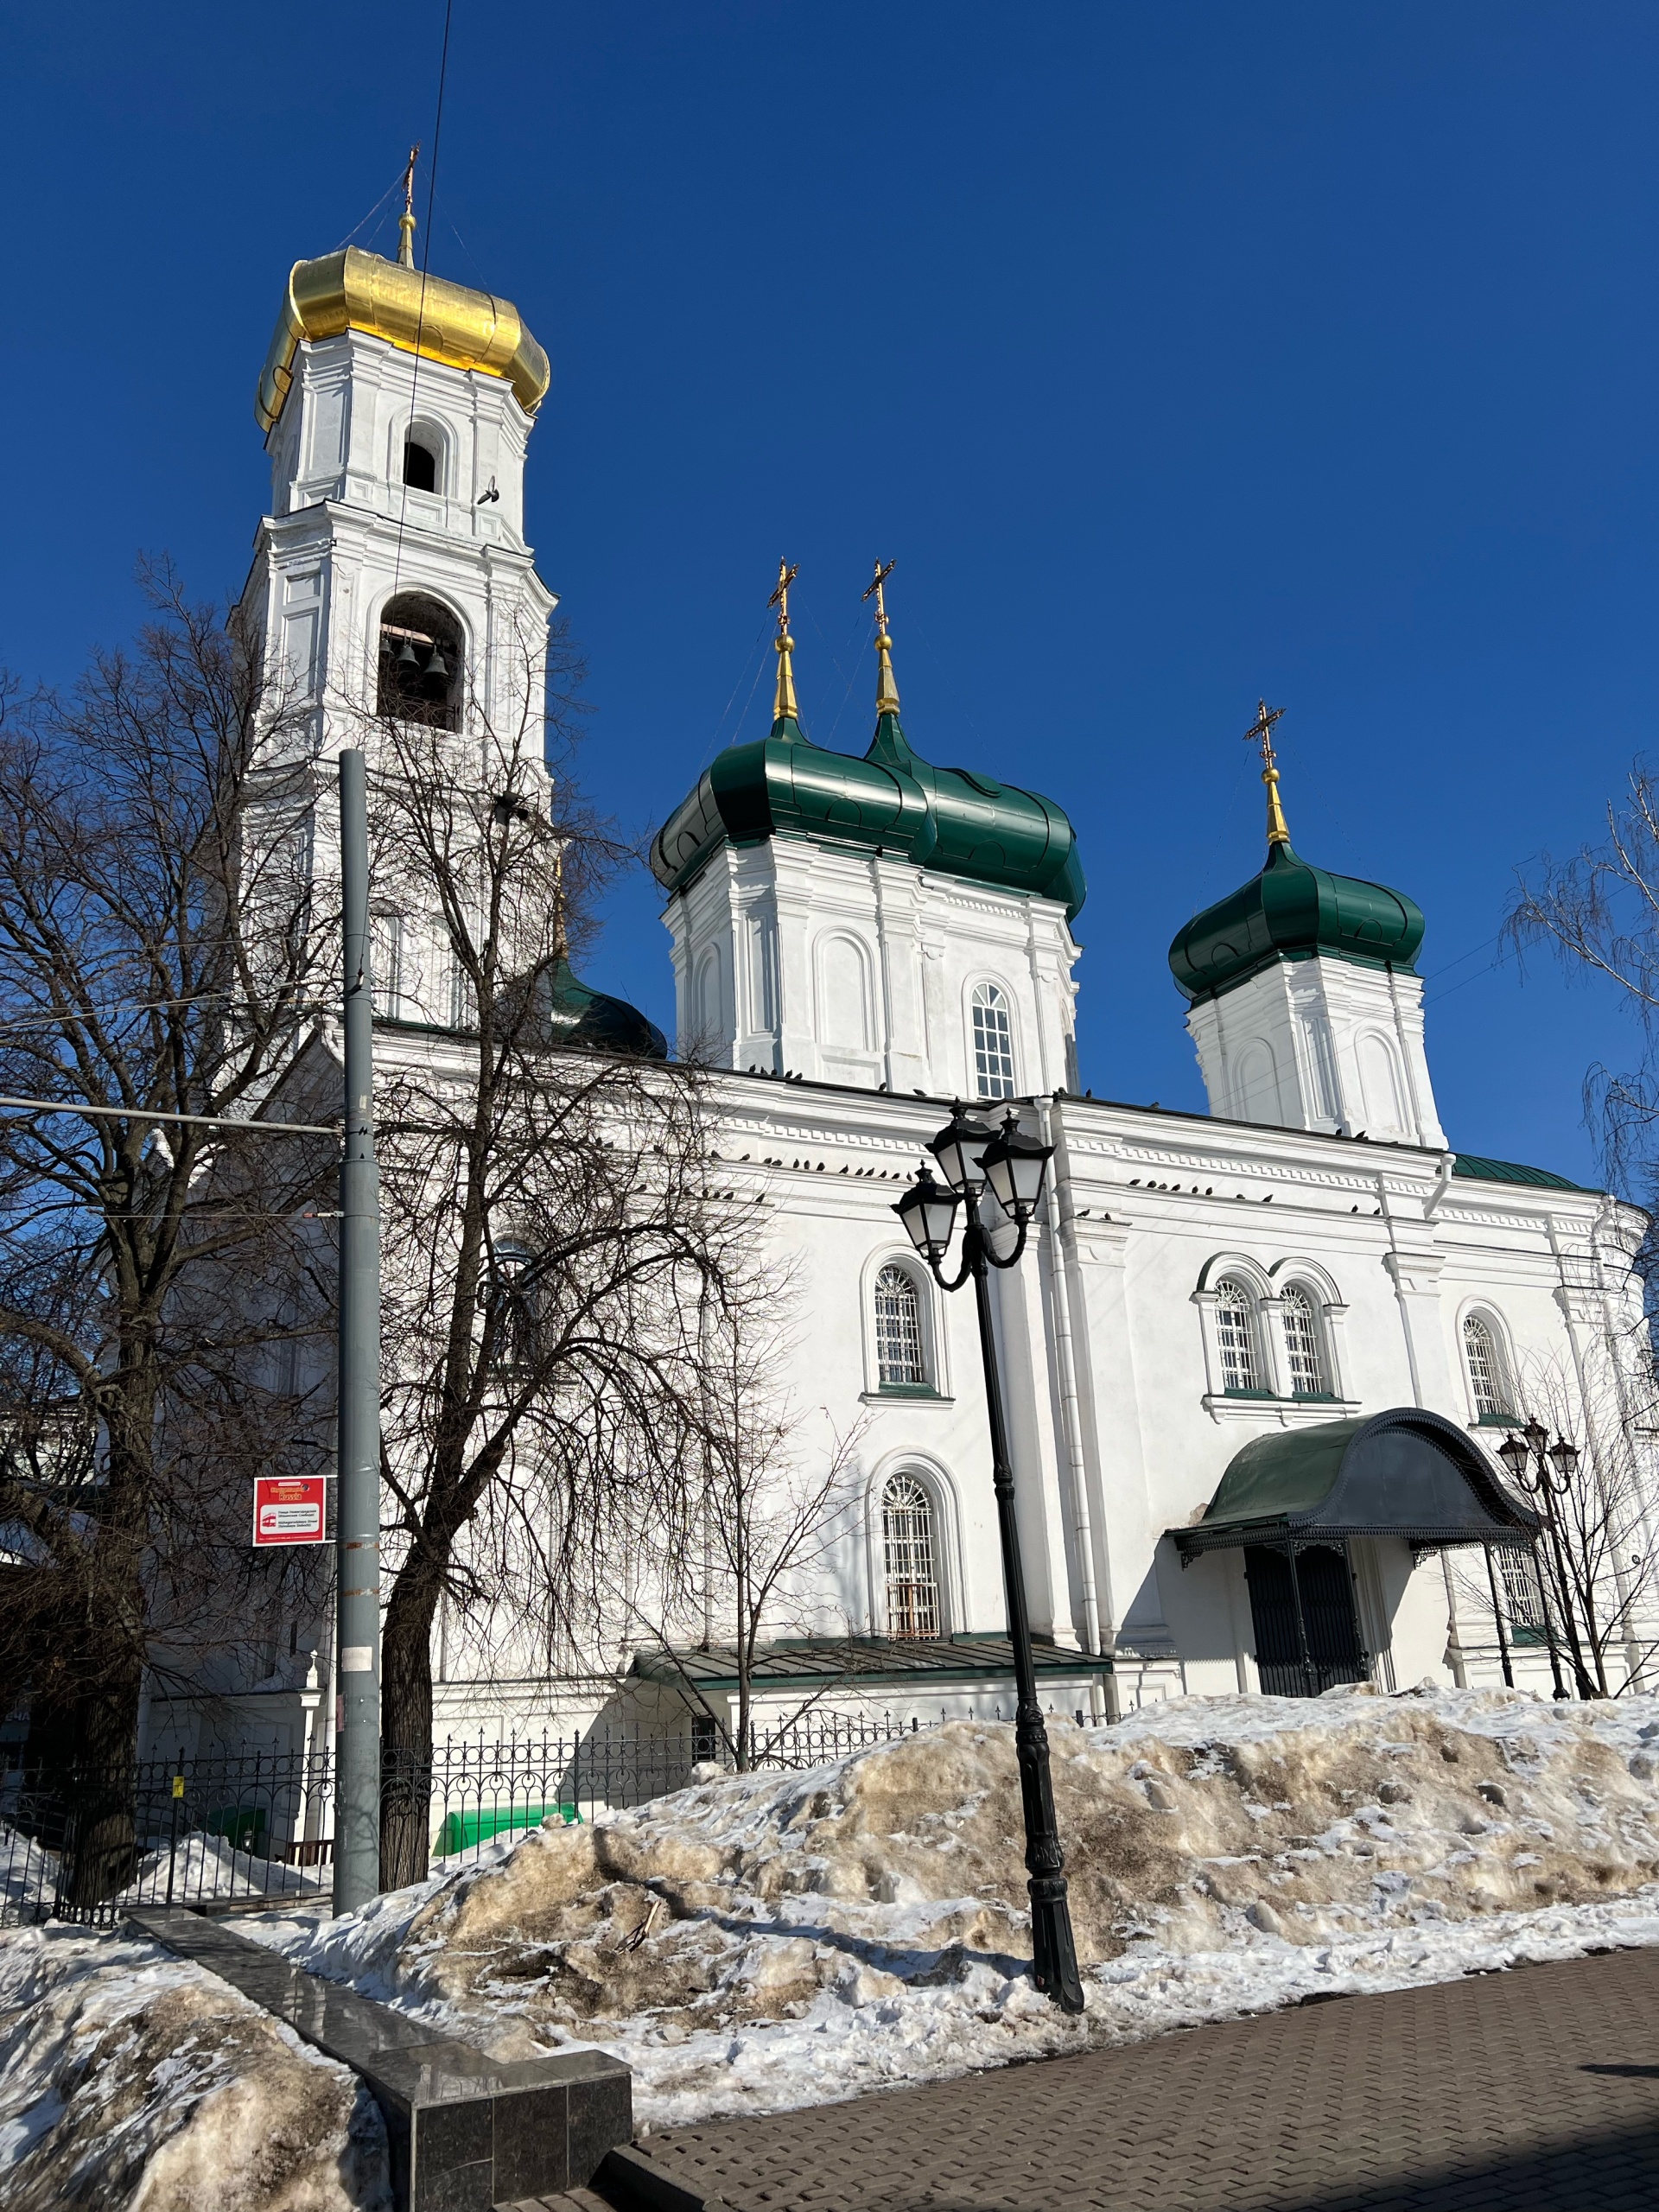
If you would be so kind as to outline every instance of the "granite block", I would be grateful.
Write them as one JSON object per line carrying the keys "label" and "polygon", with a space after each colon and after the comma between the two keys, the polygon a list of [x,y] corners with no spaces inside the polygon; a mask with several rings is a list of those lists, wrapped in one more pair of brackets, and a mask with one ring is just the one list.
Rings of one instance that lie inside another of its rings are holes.
{"label": "granite block", "polygon": [[510,2202],[520,2198],[562,2192],[569,2184],[570,2175],[569,2151],[569,2122],[575,2099],[564,2083],[550,2083],[497,2095],[493,2101],[496,2201]]}
{"label": "granite block", "polygon": [[143,1908],[128,1916],[139,1931],[197,1961],[288,2024],[315,2047],[358,2072],[374,2094],[385,2120],[394,2198],[400,2212],[490,2212],[494,2204],[559,2193],[588,2182],[612,2147],[626,2142],[631,2130],[631,2077],[626,2066],[602,2051],[581,2051],[502,2062],[427,2024],[306,1972],[249,1939],[182,1909]]}
{"label": "granite block", "polygon": [[610,2059],[604,2072],[596,2071],[570,2086],[568,2133],[568,2187],[586,2186],[612,2149],[632,2140],[632,2076],[626,2066]]}

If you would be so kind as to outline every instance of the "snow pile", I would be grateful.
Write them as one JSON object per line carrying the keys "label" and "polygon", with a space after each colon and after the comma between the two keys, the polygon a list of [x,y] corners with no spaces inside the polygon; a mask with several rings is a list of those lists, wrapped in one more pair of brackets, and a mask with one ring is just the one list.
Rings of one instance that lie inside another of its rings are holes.
{"label": "snow pile", "polygon": [[603,2044],[636,2068],[636,2107],[652,2121],[797,2103],[1294,2000],[1313,1992],[1383,1986],[1618,1942],[1659,1942],[1659,1700],[1557,1707],[1508,1693],[1424,1689],[1396,1699],[1350,1692],[1318,1700],[1182,1699],[1100,1730],[1052,1729],[1053,1786],[1090,2005],[1085,2021],[1065,2021],[1031,1988],[1020,1806],[1011,1726],[957,1721],[804,1774],[724,1777],[584,1827],[546,1827],[342,1922],[246,1923],[315,1967],[439,2020],[506,2057],[574,2039]]}
{"label": "snow pile", "polygon": [[315,1872],[261,1858],[236,1847],[223,1838],[194,1830],[172,1846],[156,1849],[140,1859],[132,1881],[116,1901],[121,1904],[163,1904],[169,1901],[185,1906],[273,1895],[323,1895],[331,1880]]}
{"label": "snow pile", "polygon": [[346,2069],[327,2060],[221,1981],[149,1944],[54,1924],[0,1935],[0,2200],[10,2212],[47,2212],[67,2204],[128,2212],[365,2212],[390,2206],[384,2127],[372,2101]]}

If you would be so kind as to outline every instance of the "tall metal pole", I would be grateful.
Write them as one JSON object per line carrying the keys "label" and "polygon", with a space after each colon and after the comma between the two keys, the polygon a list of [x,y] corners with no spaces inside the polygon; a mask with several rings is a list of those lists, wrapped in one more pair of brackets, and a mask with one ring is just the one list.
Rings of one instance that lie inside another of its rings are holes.
{"label": "tall metal pole", "polygon": [[973,1276],[991,1437],[994,1485],[1002,1558],[1006,1607],[1016,1686],[1015,1747],[1021,1789],[1033,1929],[1033,1978],[1037,1986],[1068,2012],[1081,2013],[1085,2007],[1069,1909],[1068,1890],[1052,1792],[1048,1741],[1036,1690],[1028,1611],[1015,1510],[1014,1491],[988,1291],[988,1274],[982,1229],[971,1214],[966,1227],[967,1255]]}
{"label": "tall metal pole", "polygon": [[379,1456],[379,1207],[372,1109],[372,1020],[365,767],[363,751],[348,747],[339,754],[344,945],[344,1146],[340,1177],[337,1487],[336,1795],[333,1900],[336,1913],[366,1904],[379,1890],[380,1721]]}

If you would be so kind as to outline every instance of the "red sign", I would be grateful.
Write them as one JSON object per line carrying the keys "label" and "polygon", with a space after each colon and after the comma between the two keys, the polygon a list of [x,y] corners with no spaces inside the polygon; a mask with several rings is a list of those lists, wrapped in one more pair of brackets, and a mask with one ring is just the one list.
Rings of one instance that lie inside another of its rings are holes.
{"label": "red sign", "polygon": [[257,1477],[254,1483],[254,1516],[253,1542],[256,1548],[324,1542],[326,1478],[321,1477],[298,1478]]}

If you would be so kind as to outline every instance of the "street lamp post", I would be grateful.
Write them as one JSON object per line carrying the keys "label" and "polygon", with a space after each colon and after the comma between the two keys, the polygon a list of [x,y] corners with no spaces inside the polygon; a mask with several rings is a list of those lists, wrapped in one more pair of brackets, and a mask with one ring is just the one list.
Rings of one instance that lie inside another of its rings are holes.
{"label": "street lamp post", "polygon": [[[1550,1447],[1548,1430],[1534,1418],[1498,1447],[1498,1453],[1518,1486],[1541,1507],[1555,1586],[1580,1696],[1587,1700],[1596,1696],[1580,1650],[1556,1510],[1557,1496],[1565,1496],[1580,1456],[1577,1448],[1561,1436]],[[1545,1627],[1554,1681],[1554,1696],[1560,1700],[1569,1695],[1563,1679],[1555,1631],[1551,1617],[1554,1609],[1546,1593]]]}
{"label": "street lamp post", "polygon": [[[988,1270],[1013,1268],[1021,1259],[1052,1149],[1023,1135],[1011,1110],[1000,1132],[968,1116],[958,1104],[950,1122],[928,1146],[945,1180],[941,1185],[926,1166],[894,1209],[940,1287],[951,1293],[973,1281],[991,1436],[994,1486],[1002,1556],[1006,1609],[1016,1685],[1015,1746],[1021,1787],[1036,1986],[1066,2012],[1081,2013],[1084,2007],[1052,1790],[1047,1738],[1035,1685],[1031,1634],[1014,1503],[1014,1491],[988,1291]],[[997,1251],[981,1217],[988,1195],[1014,1233],[1011,1248]],[[963,1209],[962,1264],[953,1281],[947,1279],[944,1266],[960,1205]]]}

